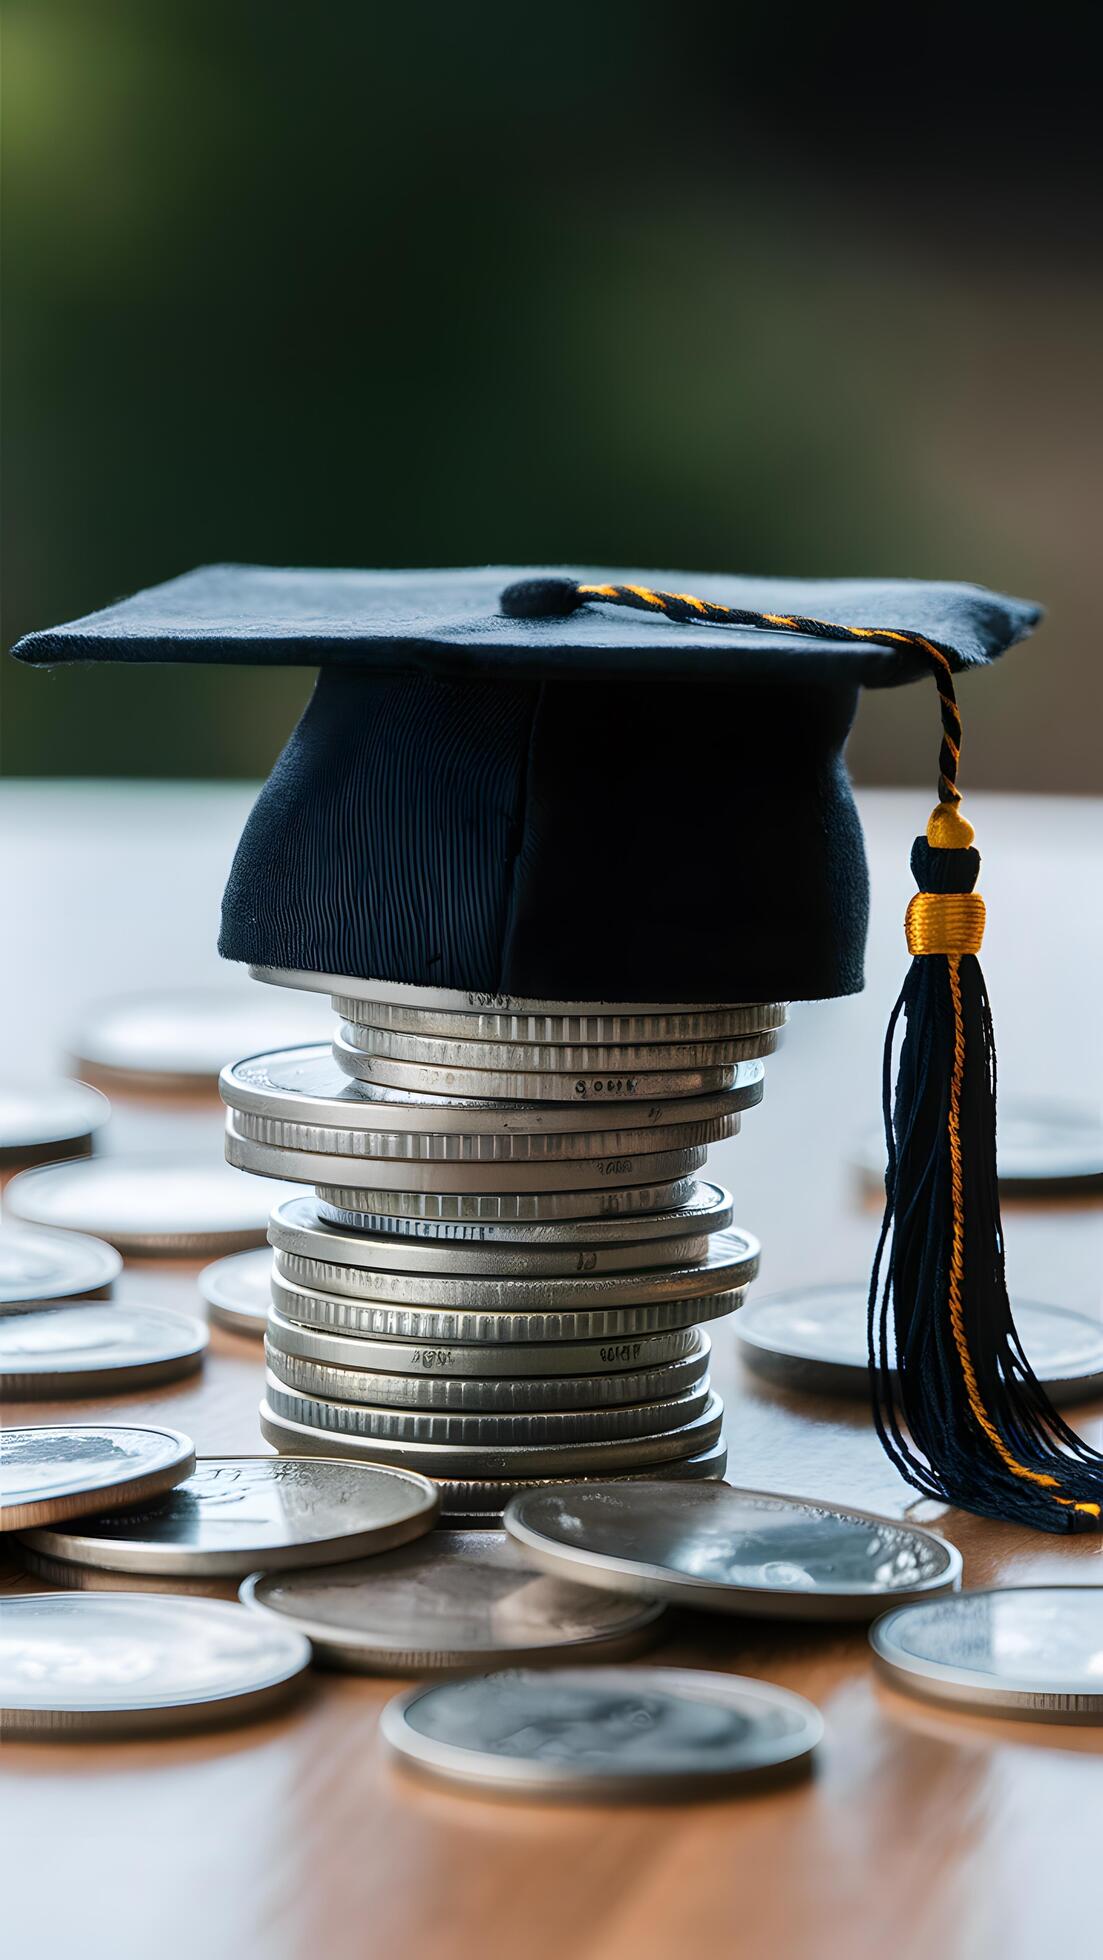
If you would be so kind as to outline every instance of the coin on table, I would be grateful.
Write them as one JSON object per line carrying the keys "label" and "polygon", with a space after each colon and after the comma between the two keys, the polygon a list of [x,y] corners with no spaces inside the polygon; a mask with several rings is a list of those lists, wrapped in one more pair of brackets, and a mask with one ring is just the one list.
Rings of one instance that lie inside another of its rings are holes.
{"label": "coin on table", "polygon": [[0,1226],[0,1315],[66,1299],[107,1297],[123,1266],[118,1250],[101,1240],[68,1231],[27,1229],[9,1224]]}
{"label": "coin on table", "polygon": [[[1103,1123],[1094,1109],[1074,1104],[1001,1100],[998,1119],[997,1156],[999,1186],[1005,1194],[1023,1196],[1080,1192],[1103,1186]],[[878,1194],[884,1190],[885,1148],[883,1131],[869,1133],[856,1148],[854,1162],[865,1183]]]}
{"label": "coin on table", "polygon": [[220,1093],[229,1110],[309,1127],[377,1131],[483,1134],[501,1137],[544,1131],[582,1131],[594,1129],[646,1129],[661,1124],[704,1122],[736,1113],[761,1097],[763,1077],[762,1064],[750,1063],[738,1073],[734,1087],[706,1094],[690,1094],[657,1104],[614,1098],[576,1104],[517,1103],[505,1108],[494,1098],[421,1093],[370,1083],[352,1082],[337,1065],[328,1042],[252,1054],[224,1068],[219,1081]]}
{"label": "coin on table", "polygon": [[348,1421],[348,1405],[307,1397],[284,1388],[269,1372],[266,1377],[266,1398],[261,1407],[261,1428],[267,1440],[274,1440],[265,1425],[270,1415],[330,1438],[329,1454],[351,1455],[361,1460],[396,1463],[434,1477],[476,1479],[594,1474],[695,1455],[713,1443],[720,1434],[723,1412],[721,1398],[712,1394],[703,1409],[691,1419],[669,1430],[590,1440],[516,1444],[407,1441],[365,1434]]}
{"label": "coin on table", "polygon": [[530,1074],[627,1076],[637,1073],[712,1069],[754,1060],[773,1050],[763,1045],[767,1040],[776,1047],[776,1035],[762,1031],[704,1041],[670,1041],[647,1044],[598,1044],[522,1042],[472,1038],[448,1038],[389,1029],[346,1020],[334,1044],[335,1059],[348,1049],[355,1056],[384,1057],[440,1068]]}
{"label": "coin on table", "polygon": [[391,1751],[426,1774],[478,1790],[576,1800],[630,1800],[701,1796],[763,1781],[806,1765],[824,1730],[819,1712],[804,1698],[762,1681],[698,1670],[643,1667],[586,1666],[533,1673],[518,1669],[415,1688],[385,1705],[380,1730]]}
{"label": "coin on table", "polygon": [[5,1600],[0,1648],[0,1718],[8,1737],[132,1734],[196,1727],[197,1721],[237,1721],[266,1712],[309,1666],[310,1646],[293,1628],[262,1621],[233,1603],[198,1598],[79,1591],[18,1595]]}
{"label": "coin on table", "polygon": [[341,1069],[359,1081],[416,1092],[473,1100],[483,1098],[522,1103],[593,1105],[603,1102],[617,1106],[626,1101],[666,1102],[734,1089],[734,1067],[726,1066],[698,1070],[625,1072],[617,1076],[601,1073],[558,1075],[438,1067],[362,1053],[336,1038],[332,1048]]}
{"label": "coin on table", "polygon": [[675,1008],[615,1013],[597,1009],[581,1012],[562,1005],[559,1012],[474,1008],[464,1010],[428,1009],[403,1002],[377,1000],[366,1013],[364,997],[333,996],[332,1009],[345,1022],[443,1040],[555,1045],[585,1044],[624,1045],[715,1042],[784,1026],[789,1014],[784,1003],[735,1005],[721,1008]]}
{"label": "coin on table", "polygon": [[486,1342],[496,1346],[517,1342],[550,1343],[559,1340],[609,1340],[646,1335],[709,1322],[737,1310],[746,1298],[746,1284],[718,1292],[636,1304],[546,1309],[512,1313],[479,1309],[396,1306],[303,1288],[272,1271],[272,1304],[287,1320],[323,1330],[387,1339],[468,1345]]}
{"label": "coin on table", "polygon": [[439,1492],[428,1479],[407,1471],[335,1459],[241,1456],[200,1458],[192,1475],[170,1492],[139,1507],[81,1518],[64,1527],[28,1532],[23,1542],[36,1553],[71,1566],[99,1568],[120,1573],[186,1578],[244,1576],[255,1571],[321,1565],[387,1551],[431,1529],[439,1511]]}
{"label": "coin on table", "polygon": [[77,1066],[122,1089],[193,1091],[213,1087],[226,1060],[261,1043],[316,1040],[325,1036],[327,1016],[322,1003],[308,996],[258,994],[254,988],[221,986],[150,992],[121,997],[93,1006],[69,1043]]}
{"label": "coin on table", "polygon": [[505,1229],[518,1225],[587,1224],[617,1219],[626,1226],[645,1221],[651,1213],[664,1213],[688,1203],[699,1182],[690,1174],[675,1179],[627,1186],[611,1185],[596,1190],[474,1193],[412,1192],[357,1189],[320,1180],[314,1192],[322,1217],[340,1220],[370,1215],[422,1228],[448,1224]]}
{"label": "coin on table", "polygon": [[[574,1483],[573,1477],[545,1477],[513,1479],[441,1478],[436,1480],[441,1494],[442,1516],[450,1528],[459,1528],[458,1521],[481,1520],[483,1524],[500,1518],[511,1498],[526,1490],[551,1488]],[[652,1482],[658,1480],[695,1481],[714,1481],[722,1479],[727,1465],[727,1448],[719,1436],[706,1448],[693,1455],[652,1466],[642,1464],[613,1475],[605,1473],[604,1480],[609,1483]]]}
{"label": "coin on table", "polygon": [[1053,1722],[1098,1723],[1103,1720],[1103,1586],[1041,1585],[1029,1587],[964,1592],[952,1598],[891,1610],[873,1625],[869,1637],[878,1669],[897,1689],[978,1714]]}
{"label": "coin on table", "polygon": [[627,1488],[592,1484],[526,1494],[510,1503],[505,1526],[539,1567],[601,1586],[717,1612],[804,1619],[871,1619],[890,1602],[956,1589],[963,1561],[955,1548],[932,1533],[865,1512],[761,1492],[710,1486],[692,1488],[639,1483]]}
{"label": "coin on table", "polygon": [[96,1134],[111,1116],[108,1100],[94,1088],[80,1082],[57,1080],[34,1084],[5,1083],[0,1089],[0,1166],[27,1165],[62,1158],[90,1155]]}
{"label": "coin on table", "polygon": [[264,1242],[271,1197],[269,1187],[236,1174],[216,1158],[186,1153],[149,1152],[52,1165],[18,1174],[6,1188],[4,1203],[10,1215],[27,1223],[93,1233],[106,1239],[120,1251],[138,1256],[193,1256],[206,1252],[231,1251]]}
{"label": "coin on table", "polygon": [[230,1255],[205,1267],[198,1277],[199,1291],[206,1303],[210,1320],[235,1332],[263,1338],[270,1303],[272,1259],[268,1246]]}
{"label": "coin on table", "polygon": [[177,1312],[119,1302],[84,1303],[33,1308],[0,1316],[0,1398],[61,1400],[69,1397],[124,1392],[180,1378],[201,1367],[209,1336],[201,1320]]}
{"label": "coin on table", "polygon": [[[517,1250],[534,1253],[544,1247],[551,1253],[567,1252],[583,1261],[590,1251],[666,1240],[688,1232],[707,1236],[730,1225],[734,1214],[731,1194],[719,1186],[696,1179],[682,1203],[628,1217],[613,1215],[594,1219],[532,1220],[485,1220],[435,1219],[367,1213],[323,1202],[318,1198],[296,1201],[312,1209],[320,1225],[333,1225],[353,1233],[415,1240],[430,1247],[472,1245],[513,1254]],[[659,1263],[652,1251],[637,1263]],[[292,1217],[277,1206],[281,1221]],[[309,1250],[305,1244],[287,1249]],[[584,1262],[577,1270],[589,1270]]]}
{"label": "coin on table", "polygon": [[184,1481],[195,1469],[195,1452],[190,1439],[177,1430],[162,1426],[93,1423],[51,1424],[6,1427],[0,1457],[0,1531],[28,1530],[61,1522],[85,1513],[145,1502]]}
{"label": "coin on table", "polygon": [[[736,1327],[748,1365],[765,1377],[789,1388],[871,1399],[867,1351],[867,1288],[863,1285],[839,1285],[794,1290],[750,1301],[741,1312]],[[1054,1403],[1060,1405],[1103,1395],[1103,1324],[1089,1316],[1042,1303],[1023,1301],[1013,1304],[1015,1326],[1032,1369]]]}
{"label": "coin on table", "polygon": [[[300,1151],[259,1143],[240,1134],[231,1117],[227,1121],[224,1146],[227,1162],[241,1170],[277,1179],[361,1189],[363,1209],[380,1209],[375,1192],[381,1188],[402,1194],[427,1193],[501,1198],[503,1184],[511,1194],[601,1191],[648,1182],[659,1183],[692,1175],[703,1165],[707,1154],[705,1147],[553,1162],[433,1162],[368,1159]],[[45,1176],[45,1172],[29,1172],[20,1177]]]}
{"label": "coin on table", "polygon": [[502,1532],[434,1532],[418,1542],[360,1563],[341,1564],[318,1571],[256,1574],[245,1582],[239,1595],[244,1603],[293,1627],[309,1639],[316,1659],[332,1667],[371,1673],[420,1673],[440,1669],[468,1668],[509,1660],[531,1664],[559,1657],[569,1649],[606,1657],[636,1652],[656,1635],[663,1608],[651,1603],[603,1596],[579,1583],[550,1580],[534,1569]]}
{"label": "coin on table", "polygon": [[624,1336],[606,1340],[557,1340],[540,1342],[427,1343],[327,1330],[291,1320],[272,1306],[268,1323],[269,1336],[283,1351],[338,1366],[374,1370],[385,1375],[428,1375],[443,1383],[449,1378],[506,1378],[518,1386],[524,1377],[595,1376],[615,1371],[647,1370],[682,1362],[685,1358],[708,1353],[708,1338],[695,1324],[649,1335]]}

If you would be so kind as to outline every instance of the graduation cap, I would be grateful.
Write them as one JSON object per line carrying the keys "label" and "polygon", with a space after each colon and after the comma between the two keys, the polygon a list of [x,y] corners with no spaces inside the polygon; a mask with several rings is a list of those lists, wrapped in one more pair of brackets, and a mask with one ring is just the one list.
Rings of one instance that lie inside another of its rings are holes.
{"label": "graduation cap", "polygon": [[811,581],[608,570],[290,571],[219,565],[201,569],[66,626],[24,638],[14,652],[33,664],[102,659],[318,666],[316,691],[251,814],[225,891],[220,951],[262,972],[339,992],[345,976],[497,999],[686,1004],[822,998],[860,990],[869,896],[863,846],[842,752],[862,688],[933,678],[941,721],[937,804],[911,858],[918,887],[905,923],[912,964],[890,1022],[885,1067],[887,1203],[870,1296],[870,1357],[879,1432],[899,1470],[928,1496],[1050,1529],[1099,1528],[1103,1465],[1053,1410],[1021,1350],[1007,1299],[995,1160],[995,1059],[990,1010],[977,956],[985,922],[972,829],[960,812],[961,725],[953,677],[991,661],[1034,628],[1038,608],[970,585],[905,581]]}

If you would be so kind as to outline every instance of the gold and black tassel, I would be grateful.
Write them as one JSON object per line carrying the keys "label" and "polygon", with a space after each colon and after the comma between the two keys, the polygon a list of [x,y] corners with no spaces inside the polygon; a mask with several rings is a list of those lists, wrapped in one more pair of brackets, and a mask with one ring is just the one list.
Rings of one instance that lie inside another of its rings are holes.
{"label": "gold and black tassel", "polygon": [[[1034,1374],[1016,1333],[1007,1291],[996,1163],[996,1057],[990,1004],[978,957],[984,927],[984,901],[974,889],[981,864],[957,789],[962,734],[950,651],[917,632],[841,625],[800,616],[751,611],[637,585],[579,584],[567,577],[524,580],[502,593],[502,611],[513,617],[564,617],[591,601],[660,614],[678,622],[766,628],[832,641],[865,641],[920,653],[937,681],[942,722],[937,806],[911,854],[918,890],[907,909],[906,938],[913,961],[889,1023],[882,1078],[887,1152],[886,1203],[869,1296],[869,1354],[875,1417],[883,1445],[903,1476],[926,1495],[977,1513],[1053,1531],[1101,1529],[1103,1458],[1067,1427]],[[894,1083],[897,1033],[902,1035]]]}

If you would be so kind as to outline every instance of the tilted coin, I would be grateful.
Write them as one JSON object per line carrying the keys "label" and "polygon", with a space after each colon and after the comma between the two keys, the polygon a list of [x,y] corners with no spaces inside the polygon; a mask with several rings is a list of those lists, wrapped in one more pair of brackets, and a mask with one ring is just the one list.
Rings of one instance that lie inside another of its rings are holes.
{"label": "tilted coin", "polygon": [[105,1238],[121,1252],[149,1256],[187,1256],[208,1251],[231,1251],[264,1242],[271,1193],[266,1187],[236,1175],[216,1158],[183,1153],[149,1152],[130,1156],[112,1156],[48,1166],[19,1173],[5,1189],[5,1206],[10,1215],[27,1223],[94,1233]]}
{"label": "tilted coin", "polygon": [[[408,983],[254,964],[248,968],[252,977],[269,985],[301,991],[324,993],[355,1003],[365,1001],[430,1012],[464,1013],[489,1011],[573,1017],[579,1014],[657,1016],[745,1011],[746,1003],[573,1002],[515,995],[430,987]],[[352,1011],[351,1018],[369,1018]]]}
{"label": "tilted coin", "polygon": [[[751,1301],[741,1313],[736,1327],[747,1363],[758,1373],[784,1386],[814,1392],[860,1397],[869,1404],[870,1390],[867,1348],[867,1288],[863,1285],[842,1285],[797,1289]],[[1018,1301],[1013,1304],[1014,1323],[1029,1363],[1053,1402],[1060,1405],[1103,1395],[1103,1324],[1087,1315],[1041,1303]]]}
{"label": "tilted coin", "polygon": [[765,1682],[695,1669],[595,1666],[554,1669],[545,1673],[506,1671],[416,1688],[385,1705],[380,1731],[392,1751],[425,1774],[479,1790],[576,1800],[602,1800],[691,1797],[756,1783],[806,1765],[824,1730],[819,1712],[804,1698]]}
{"label": "tilted coin", "polygon": [[273,1271],[272,1303],[284,1317],[300,1324],[335,1332],[406,1341],[508,1344],[531,1341],[545,1343],[557,1340],[600,1340],[649,1334],[706,1322],[734,1312],[745,1299],[746,1285],[722,1291],[623,1305],[558,1308],[511,1313],[464,1307],[452,1309],[394,1305],[304,1289]]}
{"label": "tilted coin", "polygon": [[656,1635],[663,1608],[653,1604],[602,1596],[580,1584],[550,1580],[532,1568],[503,1532],[436,1532],[421,1541],[367,1561],[332,1566],[323,1571],[255,1574],[240,1589],[243,1604],[292,1626],[310,1641],[316,1661],[361,1673],[412,1673],[473,1667],[507,1659],[534,1664],[574,1649],[602,1658],[636,1652]]}
{"label": "tilted coin", "polygon": [[320,1182],[315,1186],[315,1198],[322,1217],[337,1222],[362,1216],[396,1220],[400,1226],[434,1230],[441,1225],[511,1230],[516,1226],[587,1225],[613,1219],[627,1226],[687,1203],[699,1184],[693,1175],[656,1183],[576,1191],[463,1193],[363,1190]]}
{"label": "tilted coin", "polygon": [[622,1102],[655,1100],[673,1103],[684,1098],[735,1089],[734,1067],[726,1066],[694,1070],[556,1075],[439,1067],[360,1052],[338,1039],[333,1044],[335,1057],[343,1071],[360,1082],[468,1100],[486,1098],[521,1103],[593,1105],[603,1102],[617,1108]]}
{"label": "tilted coin", "polygon": [[213,1086],[227,1060],[252,1045],[320,1039],[327,1032],[322,1004],[308,997],[258,995],[254,988],[222,986],[151,992],[122,997],[93,1006],[70,1043],[77,1064],[124,1088],[192,1090]]}
{"label": "tilted coin", "polygon": [[765,1035],[776,1047],[776,1035],[764,1030],[705,1041],[670,1041],[628,1045],[531,1042],[465,1038],[450,1038],[400,1031],[350,1020],[344,1022],[333,1048],[337,1059],[346,1048],[361,1056],[385,1057],[441,1068],[532,1074],[625,1076],[640,1072],[666,1072],[717,1068],[752,1060],[773,1050],[759,1045]]}
{"label": "tilted coin", "polygon": [[209,1318],[232,1331],[259,1337],[263,1337],[270,1303],[272,1259],[268,1246],[225,1257],[205,1267],[198,1277],[198,1288],[207,1305]]}
{"label": "tilted coin", "polygon": [[784,1026],[788,1017],[786,1004],[769,1003],[710,1009],[673,1008],[641,1012],[577,1011],[565,1006],[558,1013],[476,1007],[463,1010],[430,1009],[392,1001],[374,1001],[366,1013],[364,998],[338,995],[332,998],[333,1009],[344,1022],[439,1039],[548,1045],[593,1044],[616,1045],[712,1042]]}
{"label": "tilted coin", "polygon": [[330,1563],[390,1549],[431,1529],[439,1510],[439,1493],[428,1479],[406,1471],[319,1457],[237,1456],[200,1458],[192,1475],[165,1495],[138,1507],[80,1518],[64,1527],[28,1532],[24,1541],[34,1552],[72,1566],[100,1568],[120,1573],[182,1577],[242,1577],[252,1572]]}
{"label": "tilted coin", "polygon": [[[622,1128],[485,1132],[382,1132],[350,1127],[332,1128],[235,1110],[228,1128],[238,1137],[256,1145],[323,1156],[431,1164],[455,1162],[493,1164],[505,1170],[513,1163],[550,1163],[631,1153],[642,1147],[649,1151],[709,1147],[739,1132],[740,1109],[733,1107],[727,1113],[701,1121],[649,1124],[645,1128]],[[761,1082],[730,1093],[743,1107],[761,1100]]]}
{"label": "tilted coin", "polygon": [[0,1315],[29,1307],[52,1304],[62,1299],[107,1297],[122,1268],[122,1258],[115,1248],[103,1241],[73,1232],[29,1229],[5,1223],[0,1229]]}
{"label": "tilted coin", "polygon": [[642,1435],[658,1435],[682,1427],[705,1409],[711,1395],[708,1376],[665,1397],[639,1402],[596,1407],[510,1408],[411,1406],[393,1400],[377,1405],[362,1399],[371,1380],[350,1371],[287,1355],[268,1344],[267,1398],[271,1407],[300,1417],[294,1398],[307,1408],[306,1419],[341,1433],[399,1444],[523,1447],[595,1442]]}
{"label": "tilted coin", "polygon": [[[1000,1102],[997,1137],[997,1166],[1000,1189],[1011,1195],[1076,1193],[1103,1185],[1103,1122],[1094,1108],[1057,1102],[1005,1099]],[[870,1190],[884,1191],[885,1151],[883,1131],[869,1133],[855,1148],[854,1163]]]}
{"label": "tilted coin", "polygon": [[0,1166],[25,1165],[61,1158],[72,1158],[89,1154],[96,1134],[110,1117],[110,1104],[96,1089],[79,1082],[58,1080],[34,1084],[5,1083],[0,1089]]}
{"label": "tilted coin", "polygon": [[506,1526],[538,1566],[603,1588],[664,1599],[709,1611],[770,1617],[814,1619],[872,1619],[887,1603],[952,1590],[960,1583],[962,1561],[957,1549],[932,1533],[862,1511],[744,1489],[635,1484],[621,1489],[594,1483],[518,1496],[506,1511]]}
{"label": "tilted coin", "polygon": [[869,1635],[877,1668],[894,1686],[921,1697],[980,1714],[1054,1722],[1097,1723],[1103,1720],[1103,1587],[1072,1584],[971,1591],[890,1611],[875,1623]]}
{"label": "tilted coin", "polygon": [[330,1436],[330,1454],[348,1454],[385,1463],[397,1463],[435,1477],[521,1477],[570,1472],[601,1474],[643,1462],[655,1463],[695,1454],[713,1442],[720,1433],[724,1405],[714,1394],[702,1412],[673,1430],[602,1440],[515,1444],[470,1444],[397,1440],[377,1435],[367,1435],[345,1425],[349,1406],[304,1396],[284,1388],[269,1373],[266,1378],[266,1398],[261,1407],[261,1428],[267,1440],[273,1440],[264,1425],[268,1414]]}
{"label": "tilted coin", "polygon": [[198,1720],[237,1721],[263,1713],[289,1689],[310,1663],[309,1644],[291,1628],[262,1621],[235,1604],[210,1599],[77,1591],[18,1595],[5,1600],[3,1637],[0,1641],[0,1714],[7,1737],[66,1737],[77,1734],[130,1734],[194,1728]]}
{"label": "tilted coin", "polygon": [[51,1424],[5,1427],[0,1464],[0,1531],[22,1531],[55,1524],[82,1514],[145,1502],[190,1477],[195,1467],[195,1453],[190,1439],[177,1430],[161,1426],[93,1423]]}
{"label": "tilted coin", "polygon": [[442,1388],[450,1378],[506,1381],[518,1392],[522,1378],[564,1376],[595,1377],[600,1374],[654,1370],[709,1353],[708,1336],[694,1325],[649,1335],[594,1340],[465,1344],[414,1342],[327,1331],[290,1320],[273,1307],[268,1322],[270,1337],[285,1353],[385,1375],[429,1376]]}
{"label": "tilted coin", "polygon": [[763,1077],[760,1065],[748,1064],[734,1088],[655,1103],[620,1099],[555,1106],[544,1103],[503,1105],[494,1099],[423,1094],[367,1083],[354,1083],[338,1068],[328,1044],[319,1043],[251,1055],[223,1069],[219,1091],[230,1111],[332,1129],[505,1135],[544,1131],[583,1131],[593,1129],[645,1129],[663,1125],[709,1121],[742,1110],[752,1089],[760,1096]]}
{"label": "tilted coin", "polygon": [[177,1312],[119,1302],[82,1302],[10,1312],[0,1318],[0,1396],[12,1399],[51,1399],[121,1392],[179,1378],[200,1368],[208,1341],[207,1329],[200,1320]]}
{"label": "tilted coin", "polygon": [[[451,1246],[467,1244],[513,1251],[522,1247],[526,1251],[570,1249],[574,1253],[642,1242],[664,1241],[687,1232],[709,1234],[732,1224],[733,1208],[731,1194],[718,1185],[693,1180],[684,1201],[652,1211],[587,1219],[571,1218],[555,1221],[494,1219],[488,1220],[437,1219],[368,1213],[323,1201],[316,1193],[313,1201],[298,1199],[299,1203],[313,1204],[321,1223],[360,1232]],[[639,1264],[659,1263],[651,1254]]]}
{"label": "tilted coin", "polygon": [[[502,1186],[508,1184],[508,1194],[579,1191],[670,1181],[691,1175],[703,1165],[707,1154],[705,1147],[570,1161],[509,1163],[450,1161],[445,1162],[389,1161],[301,1152],[258,1143],[239,1134],[231,1117],[226,1121],[225,1152],[228,1164],[262,1176],[360,1190],[361,1194],[386,1189],[401,1193],[429,1192],[453,1195],[502,1195]],[[375,1196],[362,1208],[379,1209]],[[28,1172],[20,1177],[45,1176],[46,1172]]]}

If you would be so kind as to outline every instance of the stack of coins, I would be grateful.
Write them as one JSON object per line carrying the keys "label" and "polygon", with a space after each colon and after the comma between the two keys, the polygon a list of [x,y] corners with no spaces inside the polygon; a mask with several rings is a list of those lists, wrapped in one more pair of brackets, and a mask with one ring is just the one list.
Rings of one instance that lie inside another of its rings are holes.
{"label": "stack of coins", "polygon": [[737,1132],[742,1114],[762,1098],[764,1065],[787,1015],[783,1005],[610,1007],[433,996],[363,983],[364,993],[333,996],[342,1023],[334,1043],[273,1051],[231,1065],[222,1074],[229,1162],[244,1170],[315,1186],[314,1193],[278,1203],[268,1232],[274,1249],[262,1431],[280,1450],[354,1456],[425,1472],[439,1482],[446,1517],[485,1523],[521,1488],[591,1474],[603,1477],[721,1477],[725,1465],[720,1398],[710,1390],[708,1324],[738,1307],[758,1266],[758,1243],[733,1225],[729,1194],[697,1178],[710,1144]]}

